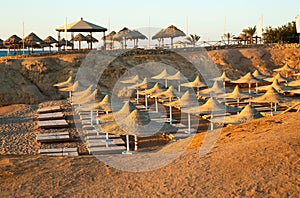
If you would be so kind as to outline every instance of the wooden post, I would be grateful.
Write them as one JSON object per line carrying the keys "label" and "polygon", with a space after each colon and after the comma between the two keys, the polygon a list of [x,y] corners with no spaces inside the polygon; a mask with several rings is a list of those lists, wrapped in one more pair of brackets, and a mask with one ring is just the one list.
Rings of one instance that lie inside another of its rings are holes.
{"label": "wooden post", "polygon": [[136,151],[138,148],[138,142],[137,135],[134,135],[134,150]]}

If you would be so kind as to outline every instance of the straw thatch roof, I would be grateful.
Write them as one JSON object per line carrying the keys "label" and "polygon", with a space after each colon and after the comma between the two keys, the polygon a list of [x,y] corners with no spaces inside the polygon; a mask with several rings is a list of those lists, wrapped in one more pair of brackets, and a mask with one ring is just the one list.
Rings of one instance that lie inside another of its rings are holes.
{"label": "straw thatch roof", "polygon": [[90,94],[92,89],[93,85],[90,85],[89,87],[84,90],[80,91],[73,92],[72,94],[74,98],[79,97],[86,96]]}
{"label": "straw thatch roof", "polygon": [[130,89],[136,89],[137,88],[142,89],[146,89],[148,86],[148,80],[149,79],[145,78],[144,79],[141,83],[134,85],[133,85],[127,88]]}
{"label": "straw thatch roof", "polygon": [[56,27],[56,31],[62,31],[60,32],[67,30],[67,32],[103,32],[107,31],[107,29],[98,25],[96,25],[92,23],[86,21],[81,18],[81,20],[68,24],[67,24],[66,28],[65,25],[61,26],[57,28]]}
{"label": "straw thatch roof", "polygon": [[248,73],[237,80],[233,81],[235,83],[248,83],[246,84],[257,83],[264,82],[264,80],[256,78],[251,74],[253,73],[248,72]]}
{"label": "straw thatch roof", "polygon": [[207,87],[207,85],[205,83],[201,82],[199,76],[196,76],[195,80],[191,82],[181,84],[181,86],[189,87],[193,87],[198,88]]}
{"label": "straw thatch roof", "polygon": [[231,82],[234,80],[230,78],[229,78],[226,73],[225,70],[220,77],[217,77],[210,80],[216,81]]}
{"label": "straw thatch roof", "polygon": [[171,75],[165,79],[169,80],[180,80],[184,77],[183,73],[182,75],[180,71],[179,71],[177,72],[173,75]]}
{"label": "straw thatch roof", "polygon": [[170,86],[166,91],[159,93],[151,95],[154,97],[162,97],[162,96],[166,98],[173,98],[177,96],[174,92],[173,90],[173,86]]}
{"label": "straw thatch roof", "polygon": [[266,78],[263,80],[270,82],[274,82],[272,81],[276,80],[280,83],[284,82],[288,82],[292,80],[291,79],[283,77],[280,73],[277,73],[274,77]]}
{"label": "straw thatch roof", "polygon": [[101,40],[104,40],[105,37],[105,40],[115,40],[114,37],[114,35],[117,33],[115,31],[111,31],[109,34],[102,37]]}
{"label": "straw thatch roof", "polygon": [[73,39],[73,41],[87,41],[87,38],[83,35],[80,33],[76,35]]}
{"label": "straw thatch roof", "polygon": [[64,88],[60,88],[59,91],[66,92],[74,91],[78,88],[78,84],[79,84],[77,80],[76,82],[73,82],[75,83],[70,85],[70,86]]}
{"label": "straw thatch roof", "polygon": [[155,121],[151,121],[149,116],[146,114],[136,109],[131,112],[127,117],[121,120],[118,123],[114,122],[109,122],[101,125],[102,131],[105,132],[122,135],[136,135],[140,136],[147,135],[157,134],[169,132],[175,132],[178,130],[177,127],[173,126],[169,124],[156,122]]}
{"label": "straw thatch roof", "polygon": [[283,101],[284,101],[284,96],[277,92],[273,87],[269,87],[265,94],[256,98],[250,99],[249,101],[257,103],[274,103],[272,104],[276,103],[277,104]]}
{"label": "straw thatch roof", "polygon": [[174,106],[182,108],[190,108],[190,107],[199,105],[198,100],[195,94],[190,94],[189,90],[187,90],[182,96],[181,98],[177,100],[172,102],[164,103],[165,106]]}
{"label": "straw thatch roof", "polygon": [[55,45],[56,47],[61,46],[67,46],[65,45],[69,46],[73,46],[73,43],[70,41],[66,41],[65,38],[63,38],[57,43],[55,43]]}
{"label": "straw thatch roof", "polygon": [[98,40],[89,34],[86,36],[86,38],[88,43],[92,42],[95,43],[93,42],[98,42]]}
{"label": "straw thatch roof", "polygon": [[221,96],[221,97],[235,99],[251,98],[253,96],[251,95],[246,93],[242,93],[239,87],[240,86],[236,86],[232,92],[231,93],[227,93]]}
{"label": "straw thatch roof", "polygon": [[260,79],[264,79],[270,77],[270,76],[265,75],[260,72],[259,70],[255,70],[252,74],[255,78]]}
{"label": "straw thatch roof", "polygon": [[286,63],[285,65],[279,68],[272,70],[274,71],[279,72],[283,71],[288,72],[299,70],[291,67]]}
{"label": "straw thatch roof", "polygon": [[207,114],[218,113],[233,112],[237,112],[241,110],[238,108],[231,107],[227,106],[224,105],[219,103],[216,99],[212,98],[209,98],[206,103],[200,106],[188,108],[183,111],[192,113],[201,114]]}
{"label": "straw thatch roof", "polygon": [[160,38],[173,38],[177,37],[186,36],[186,34],[182,31],[173,25],[171,25],[167,28],[162,30],[162,32],[160,34]]}
{"label": "straw thatch roof", "polygon": [[70,76],[66,81],[54,84],[53,86],[57,87],[70,86],[71,84],[72,76]]}
{"label": "straw thatch roof", "polygon": [[278,92],[282,92],[292,90],[293,88],[291,87],[279,85],[277,78],[276,80],[275,78],[271,85],[262,86],[257,88],[259,91],[265,91],[269,89],[271,87],[272,87]]}
{"label": "straw thatch roof", "polygon": [[51,36],[49,36],[43,40],[43,42],[50,45],[51,44],[59,42]]}
{"label": "straw thatch roof", "polygon": [[112,39],[117,40],[121,40],[125,39],[126,41],[128,34],[132,31],[126,27],[125,27],[122,29],[112,37],[114,38]]}
{"label": "straw thatch roof", "polygon": [[145,39],[149,39],[147,37],[138,31],[137,30],[133,30],[129,32],[128,33],[126,37],[129,39],[143,39],[141,40]]}
{"label": "straw thatch roof", "polygon": [[139,92],[139,94],[144,95],[155,95],[163,93],[161,92],[163,91],[159,88],[159,84],[157,82],[152,88],[144,90],[144,91]]}
{"label": "straw thatch roof", "polygon": [[100,116],[100,121],[105,122],[114,121],[115,119],[117,120],[122,119],[128,116],[133,110],[137,109],[132,102],[128,101],[126,101],[123,106],[120,110],[114,113],[108,114],[107,114]]}
{"label": "straw thatch roof", "polygon": [[165,38],[163,34],[164,29],[161,29],[160,31],[153,36],[152,35],[152,40],[157,39]]}
{"label": "straw thatch roof", "polygon": [[152,77],[152,79],[168,79],[166,78],[170,77],[170,73],[169,75],[166,69],[164,69],[161,73],[157,75]]}
{"label": "straw thatch roof", "polygon": [[300,86],[300,80],[296,80],[289,82],[288,86],[289,85],[290,86],[296,87]]}
{"label": "straw thatch roof", "polygon": [[24,40],[25,45],[29,46],[31,45],[42,44],[43,42],[44,41],[35,34],[36,33],[31,32],[30,34],[20,41],[21,42]]}
{"label": "straw thatch roof", "polygon": [[3,42],[3,45],[6,46],[13,46],[20,45],[20,42],[22,39],[16,35],[13,35],[11,36]]}
{"label": "straw thatch roof", "polygon": [[223,85],[222,87],[219,82],[220,81],[215,81],[212,87],[210,88],[205,89],[200,91],[199,92],[200,96],[202,94],[223,94],[225,93],[225,89]]}
{"label": "straw thatch roof", "polygon": [[239,124],[243,123],[256,119],[262,118],[264,116],[249,104],[245,106],[241,112],[237,115],[228,116],[224,117],[219,117],[210,119],[211,122],[229,124]]}
{"label": "straw thatch roof", "polygon": [[134,75],[136,76],[133,76],[125,80],[120,81],[121,83],[128,84],[135,84],[140,80],[138,75]]}
{"label": "straw thatch roof", "polygon": [[96,95],[98,91],[96,88],[90,95],[83,97],[77,98],[73,98],[73,104],[81,104],[88,103],[95,99]]}

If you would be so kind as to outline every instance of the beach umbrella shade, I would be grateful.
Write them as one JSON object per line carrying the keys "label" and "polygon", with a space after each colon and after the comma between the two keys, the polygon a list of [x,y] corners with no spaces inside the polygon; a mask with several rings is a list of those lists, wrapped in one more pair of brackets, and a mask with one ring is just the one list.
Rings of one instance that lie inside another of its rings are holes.
{"label": "beach umbrella shade", "polygon": [[59,42],[55,44],[56,47],[63,46],[73,46],[73,43],[70,41],[66,41],[65,38],[62,38]]}
{"label": "beach umbrella shade", "polygon": [[49,46],[49,50],[51,53],[51,44],[58,43],[58,41],[51,36],[49,36],[43,40],[43,43],[47,44]]}
{"label": "beach umbrella shade", "polygon": [[224,85],[225,88],[225,83],[228,82],[232,82],[233,80],[233,79],[228,77],[225,71],[224,71],[220,77],[217,77],[210,80],[217,81],[222,81]]}
{"label": "beach umbrella shade", "polygon": [[179,71],[173,75],[171,75],[165,79],[170,80],[177,80],[178,82],[178,92],[180,92],[181,88],[180,83],[181,85],[181,79],[185,77],[180,73],[182,72]]}
{"label": "beach umbrella shade", "polygon": [[206,87],[208,86],[204,83],[200,81],[200,77],[198,76],[196,76],[195,80],[191,82],[181,84],[181,86],[195,88],[197,88],[197,94],[199,94],[199,89],[205,87]]}
{"label": "beach umbrella shade", "polygon": [[286,78],[288,78],[288,72],[290,72],[298,70],[298,69],[293,68],[291,67],[286,63],[285,65],[279,68],[273,70],[273,71],[278,72],[282,72],[282,71],[286,73]]}
{"label": "beach umbrella shade", "polygon": [[173,25],[170,26],[162,31],[161,36],[161,38],[171,38],[171,48],[173,48],[173,39],[177,37],[187,36],[186,35],[183,31],[182,31]]}
{"label": "beach umbrella shade", "polygon": [[152,77],[152,79],[159,80],[160,79],[164,79],[165,81],[165,88],[169,87],[168,86],[168,82],[167,84],[168,77],[170,77],[170,75],[165,68],[162,72],[157,75]]}
{"label": "beach umbrella shade", "polygon": [[265,82],[264,80],[255,78],[252,74],[253,73],[248,72],[248,73],[237,80],[233,81],[233,83],[244,84],[248,84],[249,86],[249,95],[251,92],[251,84],[255,83],[256,84],[256,88],[258,87],[258,83]]}
{"label": "beach umbrella shade", "polygon": [[116,33],[117,32],[113,31],[111,32],[107,35],[102,37],[101,40],[105,40],[106,42],[110,43],[110,49],[113,49],[114,45],[114,40],[115,42],[114,36]]}
{"label": "beach umbrella shade", "polygon": [[243,109],[239,114],[230,116],[226,116],[225,118],[221,117],[218,117],[210,119],[210,122],[216,123],[231,124],[239,124],[264,117],[261,113],[256,110],[255,108],[248,104]]}
{"label": "beach umbrella shade", "polygon": [[37,47],[41,45],[43,42],[44,41],[35,34],[36,33],[31,32],[30,34],[20,41],[22,43],[24,40],[25,45],[32,48],[33,50],[33,47]]}
{"label": "beach umbrella shade", "polygon": [[250,99],[249,101],[256,103],[270,103],[271,107],[271,115],[273,115],[273,104],[276,106],[274,108],[276,112],[277,107],[276,105],[279,103],[284,101],[285,100],[284,96],[277,92],[273,87],[269,87],[265,94],[261,96],[254,98]]}
{"label": "beach umbrella shade", "polygon": [[10,54],[10,48],[13,47],[15,52],[15,49],[20,47],[20,42],[22,39],[16,35],[13,35],[11,36],[3,42],[3,45],[8,48],[8,54]]}
{"label": "beach umbrella shade", "polygon": [[[145,95],[145,106],[147,110],[148,108],[148,104],[147,100],[148,96],[153,95],[157,95],[162,93],[162,91],[159,87],[159,85],[157,82],[152,88],[148,89],[145,90],[140,92],[141,95]],[[157,98],[158,97],[154,96],[155,100],[156,112],[158,112],[158,105]]]}
{"label": "beach umbrella shade", "polygon": [[162,46],[164,46],[164,32],[163,34],[164,29],[161,29],[160,31],[153,36],[152,35],[152,40],[153,40],[157,39],[159,42],[159,47],[160,45],[161,40],[162,42]]}
{"label": "beach umbrella shade", "polygon": [[274,80],[271,85],[269,85],[258,87],[258,90],[261,91],[265,91],[269,89],[271,87],[273,87],[277,92],[282,93],[286,91],[290,91],[294,89],[293,87],[283,86],[279,84],[277,79],[274,79]]}
{"label": "beach umbrella shade", "polygon": [[90,94],[92,89],[93,85],[90,85],[90,86],[85,89],[86,90],[79,91],[77,90],[76,92],[72,93],[73,98],[80,97],[84,97]]}
{"label": "beach umbrella shade", "polygon": [[92,93],[84,97],[77,98],[73,98],[72,103],[72,104],[76,104],[80,105],[84,104],[89,103],[94,100],[97,94],[98,90],[96,88]]}
{"label": "beach umbrella shade", "polygon": [[[172,107],[173,106],[181,107],[179,108],[183,111],[192,107],[197,106],[199,105],[197,97],[194,95],[190,94],[189,90],[187,90],[182,96],[181,98],[177,100],[172,102],[166,103],[164,105]],[[186,111],[188,115],[188,133],[189,133],[193,132],[191,130],[190,116],[190,112],[188,111]],[[170,116],[170,120],[172,119]]]}
{"label": "beach umbrella shade", "polygon": [[86,36],[87,42],[87,43],[91,43],[92,41],[92,43],[99,42],[98,40],[89,34]]}
{"label": "beach umbrella shade", "polygon": [[270,76],[262,74],[259,70],[255,70],[252,74],[255,78],[259,79],[263,79],[271,77]]}
{"label": "beach umbrella shade", "polygon": [[139,101],[139,90],[147,89],[148,85],[148,80],[147,78],[143,78],[145,79],[140,83],[138,83],[134,85],[129,86],[128,88],[129,90],[132,89],[136,89],[137,93],[137,99],[136,97],[137,101],[137,105]]}
{"label": "beach umbrella shade", "polygon": [[71,84],[67,87],[61,88],[58,90],[64,92],[69,92],[69,98],[71,102],[72,100],[72,92],[76,90],[77,90],[78,86],[78,81],[77,81],[75,82],[73,83],[75,84]]}
{"label": "beach umbrella shade", "polygon": [[72,40],[73,41],[78,41],[79,43],[79,51],[81,48],[81,42],[84,41],[88,41],[88,40],[85,36],[80,33],[76,35]]}
{"label": "beach umbrella shade", "polygon": [[70,76],[66,81],[57,83],[52,86],[58,87],[62,87],[69,86],[71,85],[72,76]]}
{"label": "beach umbrella shade", "polygon": [[147,37],[138,31],[137,30],[133,30],[131,31],[127,34],[127,38],[131,40],[134,40],[134,46],[135,48],[138,47],[138,40],[141,39],[141,40],[148,39]]}
{"label": "beach umbrella shade", "polygon": [[220,96],[220,97],[232,99],[236,99],[239,106],[239,103],[242,98],[243,99],[247,98],[251,98],[254,97],[250,94],[246,93],[242,93],[239,87],[240,86],[235,86],[234,90],[230,93],[227,93]]}
{"label": "beach umbrella shade", "polygon": [[225,88],[220,85],[219,81],[215,81],[212,87],[210,88],[204,89],[200,91],[199,90],[199,95],[205,96],[206,95],[214,95],[212,96],[223,94],[225,93]]}
{"label": "beach umbrella shade", "polygon": [[[120,81],[121,83],[126,84],[137,84],[135,85],[139,84],[140,79],[138,75],[136,75],[131,77],[130,77],[127,79]],[[137,86],[136,91],[136,99],[138,105],[139,97],[139,90]]]}
{"label": "beach umbrella shade", "polygon": [[300,85],[300,80],[294,80],[288,83],[290,84],[287,85],[294,87],[299,87]]}
{"label": "beach umbrella shade", "polygon": [[274,82],[272,81],[276,80],[280,83],[286,82],[284,83],[289,84],[287,83],[291,81],[291,79],[283,77],[280,73],[278,73],[273,77],[265,78],[264,80],[268,82]]}
{"label": "beach umbrella shade", "polygon": [[123,40],[124,44],[125,45],[122,45],[123,48],[124,46],[126,50],[127,45],[126,42],[128,34],[132,31],[130,30],[126,27],[124,27],[124,28],[120,30],[120,31],[113,36],[113,39],[116,40]]}

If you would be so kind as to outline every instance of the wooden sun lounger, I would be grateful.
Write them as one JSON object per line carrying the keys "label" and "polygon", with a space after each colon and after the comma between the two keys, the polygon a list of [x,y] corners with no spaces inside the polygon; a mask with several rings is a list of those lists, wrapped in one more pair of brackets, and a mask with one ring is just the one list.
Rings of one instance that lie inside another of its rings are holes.
{"label": "wooden sun lounger", "polygon": [[53,113],[49,113],[39,114],[37,119],[40,120],[49,120],[60,119],[64,118],[64,114],[61,112],[57,112]]}
{"label": "wooden sun lounger", "polygon": [[41,108],[37,110],[37,113],[41,114],[44,113],[50,113],[54,112],[61,111],[61,107],[59,106],[54,106],[50,107],[47,107]]}
{"label": "wooden sun lounger", "polygon": [[40,149],[39,152],[40,154],[54,156],[78,156],[78,153],[77,148],[55,148],[51,149]]}
{"label": "wooden sun lounger", "polygon": [[68,122],[67,124],[66,120],[62,119],[60,120],[52,120],[42,121],[38,121],[38,126],[41,128],[63,128],[68,126]]}
{"label": "wooden sun lounger", "polygon": [[127,148],[124,146],[117,146],[113,145],[115,146],[103,147],[94,147],[88,148],[90,154],[98,155],[113,154],[120,154]]}
{"label": "wooden sun lounger", "polygon": [[58,142],[64,142],[72,140],[72,139],[69,134],[68,132],[64,132],[60,133],[54,133],[46,134],[48,133],[44,134],[37,134],[36,138],[37,140],[37,141],[45,143]]}

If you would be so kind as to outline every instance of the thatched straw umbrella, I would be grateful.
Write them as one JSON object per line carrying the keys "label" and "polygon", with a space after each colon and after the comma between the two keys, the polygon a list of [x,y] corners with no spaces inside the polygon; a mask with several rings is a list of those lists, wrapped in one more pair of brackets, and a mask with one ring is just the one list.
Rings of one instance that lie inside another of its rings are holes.
{"label": "thatched straw umbrella", "polygon": [[12,36],[8,38],[8,39],[3,42],[3,45],[8,48],[8,55],[10,55],[10,48],[12,48],[13,46],[14,50],[14,54],[16,53],[15,50],[20,47],[20,42],[22,39],[16,35],[12,35]]}
{"label": "thatched straw umbrella", "polygon": [[199,89],[205,87],[206,87],[208,86],[204,83],[200,81],[200,77],[198,76],[197,75],[194,81],[182,84],[180,85],[186,87],[197,88],[197,94],[199,94]]}
{"label": "thatched straw umbrella", "polygon": [[[180,107],[181,110],[184,111],[188,113],[188,133],[189,133],[193,132],[191,130],[190,115],[190,111],[188,111],[188,109],[194,106],[198,106],[198,100],[195,95],[190,94],[189,90],[187,90],[182,96],[181,98],[175,101],[164,104],[164,105],[169,106],[175,106]],[[171,119],[172,117],[170,117],[170,121]],[[171,112],[170,115],[171,116]]]}
{"label": "thatched straw umbrella", "polygon": [[171,38],[171,48],[173,48],[173,39],[177,37],[186,36],[186,34],[182,31],[173,25],[170,26],[162,31],[161,36],[161,38]]}
{"label": "thatched straw umbrella", "polygon": [[[129,77],[128,79],[120,81],[121,83],[126,84],[137,84],[135,85],[139,84],[140,79],[138,75],[134,75],[136,76]],[[137,103],[138,105],[139,97],[139,90],[137,86],[136,91],[136,97]]]}
{"label": "thatched straw umbrella", "polygon": [[92,93],[87,96],[78,98],[74,98],[72,101],[72,104],[79,104],[79,105],[91,102],[94,98],[95,100],[96,95],[98,91],[96,88]]}
{"label": "thatched straw umbrella", "polygon": [[248,104],[243,109],[239,114],[230,116],[226,116],[225,118],[214,118],[210,119],[210,122],[216,123],[231,124],[239,124],[243,123],[256,119],[262,118],[264,116],[259,112],[255,109],[255,108]]}
{"label": "thatched straw umbrella", "polygon": [[148,108],[148,104],[147,100],[148,96],[153,95],[154,95],[155,100],[156,112],[158,112],[158,104],[156,95],[158,95],[162,93],[162,91],[159,87],[159,85],[157,82],[152,88],[148,89],[145,90],[140,92],[141,95],[145,95],[145,106],[147,110]]}
{"label": "thatched straw umbrella", "polygon": [[273,71],[278,72],[285,72],[286,74],[286,78],[288,78],[288,73],[294,71],[295,71],[299,70],[291,67],[286,63],[285,65],[279,68],[273,70]]}
{"label": "thatched straw umbrella", "polygon": [[78,81],[77,81],[75,82],[73,83],[75,84],[71,84],[67,87],[61,88],[58,90],[64,92],[69,92],[69,98],[71,102],[72,100],[72,92],[76,90],[77,90],[79,82],[78,84]]}
{"label": "thatched straw umbrella", "polygon": [[94,43],[99,42],[97,39],[92,36],[90,35],[92,34],[88,34],[86,37],[88,45],[89,47],[90,45],[90,43]]}
{"label": "thatched straw umbrella", "polygon": [[199,95],[203,95],[201,96],[207,95],[211,95],[215,96],[217,95],[224,94],[225,92],[225,87],[222,87],[219,82],[220,81],[215,81],[212,87],[199,91]]}
{"label": "thatched straw umbrella", "polygon": [[51,36],[49,36],[43,40],[43,43],[47,44],[48,46],[49,44],[49,50],[51,53],[51,44],[58,43],[58,41]]}
{"label": "thatched straw umbrella", "polygon": [[255,78],[260,79],[264,79],[270,77],[270,76],[265,75],[260,72],[259,70],[255,70],[252,74]]}
{"label": "thatched straw umbrella", "polygon": [[4,48],[3,47],[3,41],[4,40],[0,39],[0,49]]}
{"label": "thatched straw umbrella", "polygon": [[127,88],[130,89],[136,89],[137,91],[137,99],[136,97],[137,101],[137,105],[139,101],[139,90],[147,89],[148,85],[148,80],[147,78],[143,78],[145,79],[140,83],[138,83]]}
{"label": "thatched straw umbrella", "polygon": [[261,91],[265,91],[269,89],[271,87],[273,87],[277,92],[282,93],[286,91],[289,91],[294,89],[294,88],[286,86],[279,85],[277,78],[276,80],[275,78],[271,85],[269,85],[258,87],[258,90]]}
{"label": "thatched straw umbrella", "polygon": [[66,81],[54,84],[53,86],[56,87],[61,87],[70,86],[71,84],[72,76],[70,76]]}
{"label": "thatched straw umbrella", "polygon": [[294,87],[299,87],[300,85],[300,80],[296,80],[289,82],[289,84],[287,85]]}
{"label": "thatched straw umbrella", "polygon": [[266,78],[263,80],[270,82],[274,82],[272,81],[276,80],[280,83],[281,83],[285,82],[287,86],[288,82],[292,81],[291,80],[291,79],[283,77],[280,73],[278,73],[273,77]]}
{"label": "thatched straw umbrella", "polygon": [[30,34],[20,41],[21,42],[25,41],[24,42],[25,44],[28,48],[28,52],[30,53],[30,51],[29,47],[31,47],[32,48],[32,52],[33,52],[33,48],[36,47],[39,47],[43,42],[44,41],[35,34],[36,33],[31,32]]}
{"label": "thatched straw umbrella", "polygon": [[232,82],[233,80],[233,79],[228,77],[225,71],[224,71],[220,77],[217,77],[210,80],[217,81],[222,81],[224,85],[225,88],[226,81],[227,82]]}
{"label": "thatched straw umbrella", "polygon": [[84,97],[90,94],[92,89],[93,85],[90,85],[89,87],[84,90],[80,91],[77,91],[73,93],[73,97],[76,98],[80,97]]}
{"label": "thatched straw umbrella", "polygon": [[232,92],[231,93],[227,93],[223,95],[220,96],[220,97],[232,99],[236,99],[239,106],[239,103],[241,99],[252,98],[253,96],[249,94],[245,93],[242,93],[239,87],[240,86],[236,86]]}
{"label": "thatched straw umbrella", "polygon": [[153,121],[151,121],[149,115],[140,111],[136,109],[137,110],[134,110],[126,117],[123,119],[117,121],[119,122],[109,122],[101,125],[102,131],[105,132],[117,134],[122,135],[126,135],[126,143],[127,151],[123,153],[126,154],[130,153],[129,148],[129,135],[141,136],[148,135],[152,135],[155,131],[155,134],[159,134],[166,133],[175,132],[179,129],[171,125],[164,123],[160,123]]}
{"label": "thatched straw umbrella", "polygon": [[120,31],[113,36],[113,39],[116,40],[123,40],[124,44],[123,43],[122,48],[125,47],[126,50],[127,46],[126,42],[128,34],[132,31],[130,30],[126,27],[124,27],[124,28],[120,30]]}
{"label": "thatched straw umbrella", "polygon": [[277,104],[283,101],[284,101],[284,96],[279,93],[272,87],[270,87],[266,92],[265,94],[256,98],[250,99],[249,101],[256,103],[270,103],[271,111],[271,116],[273,116],[273,103],[275,106],[275,111],[276,113],[277,105]]}
{"label": "thatched straw umbrella", "polygon": [[[213,118],[213,114],[218,113],[224,113],[229,112],[233,113],[235,112],[239,112],[240,110],[239,108],[235,108],[224,105],[219,103],[216,99],[212,98],[209,98],[206,103],[202,105],[196,107],[192,107],[185,110],[191,113],[200,114],[208,114],[212,115],[209,117]],[[211,123],[211,130],[213,130],[213,123]]]}
{"label": "thatched straw umbrella", "polygon": [[113,49],[114,47],[114,43],[115,39],[114,36],[116,33],[117,32],[113,31],[111,32],[107,35],[101,38],[101,40],[104,40],[110,44],[110,49]]}
{"label": "thatched straw umbrella", "polygon": [[134,40],[134,48],[137,48],[138,46],[138,40],[141,39],[141,40],[148,39],[147,37],[138,31],[137,30],[134,30],[130,31],[127,35],[127,39]]}
{"label": "thatched straw umbrella", "polygon": [[164,29],[161,29],[160,31],[153,36],[152,35],[152,40],[153,40],[157,39],[159,42],[159,47],[160,45],[161,40],[162,42],[162,46],[164,46],[164,37],[165,35],[163,33]]}
{"label": "thatched straw umbrella", "polygon": [[185,76],[182,75],[180,71],[179,71],[173,75],[171,75],[165,79],[170,80],[177,80],[178,82],[178,92],[180,92],[181,88],[180,90],[181,86],[180,87],[181,82],[181,79]]}
{"label": "thatched straw umbrella", "polygon": [[72,40],[73,41],[78,41],[79,43],[79,51],[81,48],[81,42],[84,41],[88,41],[88,40],[85,36],[80,33],[76,35]]}
{"label": "thatched straw umbrella", "polygon": [[66,41],[65,38],[63,38],[59,41],[57,41],[59,42],[54,45],[57,47],[65,46],[63,47],[66,48],[66,46],[73,46],[73,43],[70,41]]}
{"label": "thatched straw umbrella", "polygon": [[168,82],[167,84],[168,77],[170,77],[170,75],[165,68],[162,72],[157,75],[152,77],[152,79],[159,80],[160,79],[164,79],[165,81],[165,88],[169,87],[168,86]]}
{"label": "thatched straw umbrella", "polygon": [[128,116],[133,110],[137,109],[132,102],[128,101],[126,101],[123,106],[120,110],[114,113],[109,114],[105,114],[101,116],[100,116],[99,120],[102,122],[111,122],[117,120],[122,119]]}
{"label": "thatched straw umbrella", "polygon": [[264,80],[255,78],[252,74],[253,73],[248,72],[248,73],[237,80],[233,81],[233,83],[244,84],[248,84],[249,86],[249,94],[251,94],[251,84],[255,84],[254,83],[256,84],[256,88],[258,87],[258,83],[262,82],[266,82]]}

